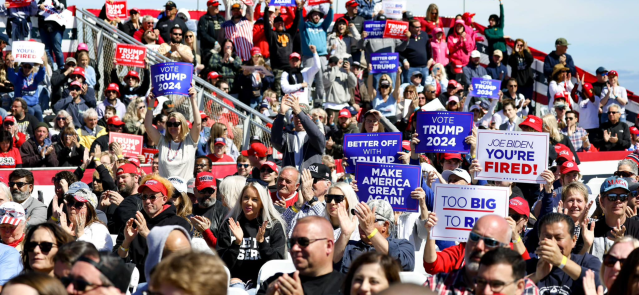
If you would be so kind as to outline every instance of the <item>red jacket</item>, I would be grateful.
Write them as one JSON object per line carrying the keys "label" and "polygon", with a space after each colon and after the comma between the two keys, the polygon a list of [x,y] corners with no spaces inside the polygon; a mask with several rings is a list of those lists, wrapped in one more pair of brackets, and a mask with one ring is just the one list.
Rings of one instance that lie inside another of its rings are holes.
{"label": "red jacket", "polygon": [[[437,253],[437,259],[432,263],[428,263],[424,262],[424,268],[427,273],[434,275],[441,273],[449,273],[456,270],[460,269],[464,266],[464,262],[465,250],[466,243],[460,243],[460,244],[447,248]],[[531,259],[527,250],[522,254],[522,257],[525,261]],[[510,248],[513,249],[513,245],[514,244],[510,243]]]}
{"label": "red jacket", "polygon": [[[293,24],[295,18],[296,8],[297,7],[291,7],[281,6],[280,9],[280,15],[284,21],[286,29],[290,29]],[[263,11],[261,9],[261,2],[256,5],[256,6],[254,10],[254,19],[258,20],[259,19],[263,17],[264,15]]]}
{"label": "red jacket", "polygon": [[[438,23],[438,24],[428,21],[424,20],[426,19],[419,19],[421,26],[422,24],[422,30],[429,34],[432,34],[432,31],[437,27],[442,28],[440,29],[444,30],[443,22],[441,18],[440,19]],[[444,36],[446,36],[445,31],[444,32]]]}

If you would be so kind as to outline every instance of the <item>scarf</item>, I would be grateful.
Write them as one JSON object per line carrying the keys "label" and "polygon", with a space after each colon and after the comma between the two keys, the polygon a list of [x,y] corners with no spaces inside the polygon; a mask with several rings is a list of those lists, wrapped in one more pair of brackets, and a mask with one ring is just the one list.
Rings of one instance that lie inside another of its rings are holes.
{"label": "scarf", "polygon": [[288,81],[291,85],[295,84],[299,84],[305,81],[304,80],[304,79],[300,68],[292,68],[290,72],[289,73]]}
{"label": "scarf", "polygon": [[15,248],[24,240],[25,236],[25,234],[23,234],[20,239],[19,239],[16,241],[12,243],[7,243],[7,245],[12,247]]}

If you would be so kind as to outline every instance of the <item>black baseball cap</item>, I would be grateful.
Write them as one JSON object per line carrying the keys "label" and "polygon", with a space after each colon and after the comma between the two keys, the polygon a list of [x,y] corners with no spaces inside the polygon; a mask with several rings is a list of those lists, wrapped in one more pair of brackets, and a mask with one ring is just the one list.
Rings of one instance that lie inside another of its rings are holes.
{"label": "black baseball cap", "polygon": [[331,171],[326,165],[319,163],[314,163],[316,164],[311,164],[308,169],[310,170],[311,176],[315,179],[328,179],[330,180],[331,175]]}
{"label": "black baseball cap", "polygon": [[599,67],[598,69],[597,67],[596,73],[597,75],[608,72],[608,70],[607,69],[603,67]]}
{"label": "black baseball cap", "polygon": [[176,8],[176,4],[172,1],[168,1],[165,5],[165,8]]}

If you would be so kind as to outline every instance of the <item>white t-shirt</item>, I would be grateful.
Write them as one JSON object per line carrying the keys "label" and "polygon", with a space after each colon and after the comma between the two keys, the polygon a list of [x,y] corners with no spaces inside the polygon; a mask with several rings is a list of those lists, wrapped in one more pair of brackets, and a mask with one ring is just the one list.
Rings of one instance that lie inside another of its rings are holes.
{"label": "white t-shirt", "polygon": [[[625,105],[623,105],[618,101],[620,100],[625,101],[627,105],[628,100],[626,88],[618,85],[615,89],[614,93],[611,94],[606,104],[603,108],[602,110],[604,114],[606,114],[610,105],[614,103],[615,104],[619,105],[621,108],[620,112],[623,114],[625,113]],[[601,98],[604,98],[607,94],[609,90],[607,86],[606,87],[602,89]]]}
{"label": "white t-shirt", "polygon": [[197,150],[197,145],[192,138],[190,133],[188,133],[184,141],[180,143],[165,141],[165,136],[161,136],[158,144],[159,154],[159,175],[165,178],[176,176],[186,179],[191,179],[194,170],[196,150]]}
{"label": "white t-shirt", "polygon": [[505,114],[504,116],[503,110],[501,110],[493,114],[492,121],[495,122],[495,128],[499,129],[500,126],[507,121],[508,121],[508,119]]}
{"label": "white t-shirt", "polygon": [[588,99],[581,98],[578,104],[573,104],[573,109],[579,113],[579,121],[578,125],[585,129],[593,129],[599,127],[599,107],[601,99],[599,96],[595,96],[594,102],[592,102]]}
{"label": "white t-shirt", "polygon": [[98,251],[112,251],[113,247],[113,241],[111,238],[108,228],[103,224],[98,222],[94,222],[89,226],[84,228],[84,234],[77,240],[92,243],[96,247]]}

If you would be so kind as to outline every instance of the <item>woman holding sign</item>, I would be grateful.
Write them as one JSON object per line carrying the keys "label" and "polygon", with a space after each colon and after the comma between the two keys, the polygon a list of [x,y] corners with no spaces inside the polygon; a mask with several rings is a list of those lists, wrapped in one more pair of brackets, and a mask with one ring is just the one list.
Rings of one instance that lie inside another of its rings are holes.
{"label": "woman holding sign", "polygon": [[[181,113],[175,112],[170,113],[166,124],[167,128],[164,136],[153,125],[153,112],[156,99],[151,90],[147,98],[147,111],[145,117],[144,125],[148,136],[153,142],[157,142],[159,153],[159,175],[166,178],[173,176],[177,176],[181,177],[193,174],[195,161],[194,161],[200,134],[201,124],[201,117],[196,115],[190,130],[186,119]],[[196,97],[197,93],[195,88],[189,88],[189,94],[190,102],[192,109],[192,114],[197,114],[199,111],[196,101]]]}
{"label": "woman holding sign", "polygon": [[[397,121],[397,102],[396,98],[398,98],[400,93],[399,92],[401,81],[401,68],[398,67],[396,86],[393,92],[393,82],[391,76],[387,74],[382,74],[377,89],[373,87],[373,75],[368,75],[367,88],[371,89],[372,97],[374,97],[372,104],[373,108],[378,111],[393,124]],[[369,71],[372,71],[372,65],[369,65]]]}

